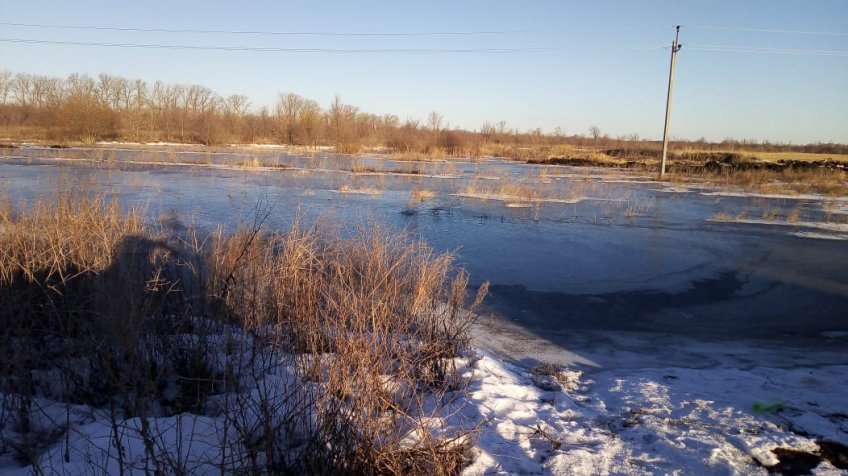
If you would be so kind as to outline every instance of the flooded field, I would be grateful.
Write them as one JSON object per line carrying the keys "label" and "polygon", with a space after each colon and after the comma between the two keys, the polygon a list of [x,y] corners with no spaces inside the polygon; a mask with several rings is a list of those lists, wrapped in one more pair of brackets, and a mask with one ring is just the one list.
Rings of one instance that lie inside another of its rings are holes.
{"label": "flooded field", "polygon": [[498,160],[407,162],[377,157],[349,157],[322,153],[295,155],[275,150],[223,152],[124,149],[117,148],[59,149],[28,147],[10,151],[0,162],[0,190],[13,199],[26,200],[68,185],[116,193],[124,205],[145,205],[150,218],[179,229],[193,223],[202,229],[237,226],[240,220],[251,222],[258,207],[271,207],[267,226],[285,229],[295,220],[348,230],[376,223],[419,236],[439,250],[455,251],[458,262],[471,273],[471,284],[492,283],[486,309],[497,318],[482,326],[505,354],[520,361],[556,360],[608,367],[654,365],[668,358],[692,367],[753,364],[781,366],[848,362],[843,349],[848,339],[848,199],[811,196],[755,196],[721,187],[657,182],[643,172],[560,166],[534,166]]}

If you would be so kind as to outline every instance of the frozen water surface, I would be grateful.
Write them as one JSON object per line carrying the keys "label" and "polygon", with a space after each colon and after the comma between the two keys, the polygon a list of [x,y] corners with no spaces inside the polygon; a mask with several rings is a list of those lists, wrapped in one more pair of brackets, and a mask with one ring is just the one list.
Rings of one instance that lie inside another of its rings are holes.
{"label": "frozen water surface", "polygon": [[[260,199],[273,207],[268,226],[285,229],[295,218],[348,229],[375,222],[420,236],[439,250],[455,251],[458,262],[470,271],[472,283],[491,282],[488,310],[540,340],[575,352],[631,348],[634,341],[641,341],[637,354],[649,355],[661,339],[692,340],[706,344],[745,340],[786,347],[837,348],[848,343],[847,337],[825,338],[821,334],[848,331],[848,230],[844,223],[827,221],[841,217],[846,201],[813,196],[759,197],[742,191],[656,183],[645,172],[520,164],[498,160],[406,162],[377,157],[351,157],[323,153],[296,155],[274,150],[215,152],[112,148],[58,149],[23,147],[0,162],[0,185],[13,197],[28,199],[71,182],[76,187],[94,186],[117,194],[124,205],[145,204],[152,219],[164,217],[175,227],[194,221],[200,228],[229,227],[251,218]],[[413,191],[431,191],[418,200]],[[607,366],[627,363],[607,360]],[[656,347],[654,355],[669,351]]]}

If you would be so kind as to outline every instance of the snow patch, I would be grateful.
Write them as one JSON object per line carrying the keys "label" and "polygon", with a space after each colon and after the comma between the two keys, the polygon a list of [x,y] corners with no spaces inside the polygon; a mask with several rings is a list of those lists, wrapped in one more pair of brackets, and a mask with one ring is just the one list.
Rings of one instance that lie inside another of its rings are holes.
{"label": "snow patch", "polygon": [[789,234],[798,237],[812,239],[835,240],[848,240],[848,234],[833,234],[813,232],[801,231],[796,231]]}
{"label": "snow patch", "polygon": [[[839,417],[844,411],[844,376],[848,366],[842,365],[787,370],[762,367],[745,370],[729,368],[702,369],[662,368],[593,371],[587,375],[571,374],[574,385],[570,391],[549,391],[535,386],[529,370],[499,359],[484,349],[473,367],[475,374],[468,398],[476,408],[482,423],[476,446],[478,456],[464,474],[650,474],[767,474],[762,465],[777,464],[774,448],[790,448],[814,453],[818,450],[816,439],[848,444],[848,420]],[[838,470],[826,461],[817,468],[818,473],[838,474]]]}
{"label": "snow patch", "polygon": [[739,198],[762,198],[779,199],[802,200],[833,200],[841,202],[848,202],[848,197],[827,197],[817,194],[768,194],[752,192],[732,191],[714,191],[710,192],[702,192],[699,194],[706,196],[736,197]]}
{"label": "snow patch", "polygon": [[835,234],[829,234],[804,231],[795,231],[792,235],[809,238],[830,239],[842,240],[848,238],[848,223],[818,222],[810,222],[806,221],[792,222],[761,219],[739,218],[733,218],[729,220],[715,219],[710,218],[708,221],[716,223],[727,223],[765,225],[776,226],[786,226],[800,228],[805,228],[832,232]]}
{"label": "snow patch", "polygon": [[531,198],[527,199],[513,195],[489,193],[471,193],[461,192],[448,195],[460,197],[507,202],[507,206],[520,206],[522,202],[526,204],[533,203],[564,203],[569,204],[578,203],[584,200],[602,200],[586,197],[581,197],[573,199],[541,198]]}

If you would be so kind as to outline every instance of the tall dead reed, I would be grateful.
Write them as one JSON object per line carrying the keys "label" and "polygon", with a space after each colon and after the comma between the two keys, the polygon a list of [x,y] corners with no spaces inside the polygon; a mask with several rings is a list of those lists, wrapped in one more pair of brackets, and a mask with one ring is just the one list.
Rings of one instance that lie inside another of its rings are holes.
{"label": "tall dead reed", "polygon": [[[137,463],[152,471],[182,473],[202,463],[223,472],[349,474],[457,474],[466,463],[473,429],[448,426],[443,418],[445,395],[463,390],[455,362],[466,350],[473,311],[485,295],[486,285],[467,303],[468,274],[453,268],[451,255],[437,253],[425,244],[379,228],[363,229],[349,238],[296,224],[288,233],[264,231],[268,211],[258,211],[253,222],[232,233],[191,231],[179,237],[145,225],[141,210],[122,212],[116,199],[85,192],[64,192],[0,215],[0,353],[0,397],[0,452],[10,452],[23,464],[40,468],[46,449],[64,439],[67,449],[73,446],[71,425],[49,425],[38,413],[44,400],[108,410],[113,436],[107,460],[114,471],[138,470]],[[157,421],[192,414],[220,418],[217,453],[202,462],[183,459]],[[143,446],[144,458],[130,459],[120,437],[128,431],[130,421]]]}

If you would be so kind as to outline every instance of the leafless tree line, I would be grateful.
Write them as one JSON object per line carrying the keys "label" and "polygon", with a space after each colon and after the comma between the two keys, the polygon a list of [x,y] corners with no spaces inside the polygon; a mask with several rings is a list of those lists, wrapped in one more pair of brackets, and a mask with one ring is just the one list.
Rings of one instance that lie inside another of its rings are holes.
{"label": "leafless tree line", "polygon": [[[5,137],[90,142],[107,139],[142,141],[169,141],[210,145],[233,143],[274,143],[310,146],[330,145],[340,152],[355,153],[367,148],[381,148],[391,152],[437,155],[483,155],[492,153],[491,145],[546,147],[561,145],[581,147],[654,150],[660,142],[641,139],[637,134],[611,137],[596,126],[570,136],[560,126],[548,133],[540,128],[524,131],[508,127],[505,121],[485,122],[475,131],[451,128],[442,115],[434,111],[423,120],[411,118],[403,120],[395,114],[371,114],[343,101],[337,95],[326,109],[315,101],[290,92],[279,94],[276,105],[253,107],[247,96],[236,94],[225,97],[204,86],[145,82],[102,73],[96,78],[75,73],[65,78],[0,70],[0,131]],[[676,141],[677,146],[702,149],[823,152],[828,153],[848,153],[848,146],[837,144],[798,145],[728,139],[719,143],[712,143],[702,138],[694,141]]]}

